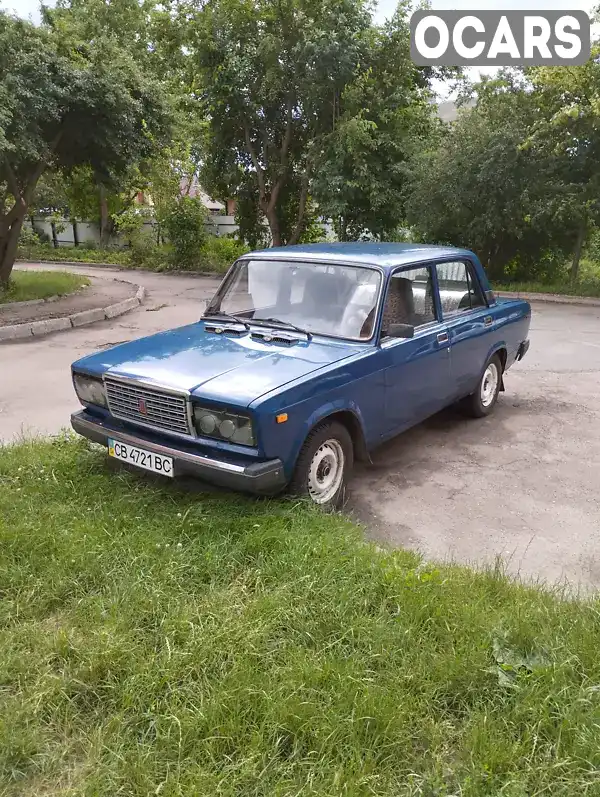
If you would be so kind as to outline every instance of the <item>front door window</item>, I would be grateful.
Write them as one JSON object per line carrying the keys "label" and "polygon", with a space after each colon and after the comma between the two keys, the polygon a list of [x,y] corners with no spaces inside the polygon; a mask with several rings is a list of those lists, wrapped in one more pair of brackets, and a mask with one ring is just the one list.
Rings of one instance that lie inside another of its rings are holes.
{"label": "front door window", "polygon": [[382,322],[382,337],[386,337],[390,324],[408,324],[416,327],[436,321],[432,276],[430,268],[423,267],[409,270],[403,270],[393,274],[390,280],[384,306]]}

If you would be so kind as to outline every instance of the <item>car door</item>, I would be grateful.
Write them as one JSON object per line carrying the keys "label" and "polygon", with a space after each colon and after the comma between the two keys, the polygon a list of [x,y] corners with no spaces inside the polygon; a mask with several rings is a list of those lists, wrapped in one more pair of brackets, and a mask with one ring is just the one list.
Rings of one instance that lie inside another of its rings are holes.
{"label": "car door", "polygon": [[467,395],[474,390],[480,377],[490,350],[494,321],[472,263],[466,260],[446,262],[436,264],[436,272],[440,298],[443,323],[447,328],[450,341],[452,378],[455,384],[455,398]]}
{"label": "car door", "polygon": [[[432,266],[422,266],[396,270],[389,278],[380,327],[380,347],[385,369],[385,412],[383,437],[391,436],[435,413],[449,403],[453,388],[450,360],[448,331],[439,320],[439,302]],[[414,326],[414,338],[392,338],[387,333],[391,323],[409,324]]]}

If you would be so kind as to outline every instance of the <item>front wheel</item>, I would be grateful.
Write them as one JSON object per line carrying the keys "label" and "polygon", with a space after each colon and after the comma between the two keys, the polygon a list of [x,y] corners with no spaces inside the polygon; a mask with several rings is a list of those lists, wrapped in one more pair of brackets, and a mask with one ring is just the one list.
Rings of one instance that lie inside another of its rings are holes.
{"label": "front wheel", "polygon": [[344,499],[346,484],[353,465],[353,445],[349,432],[342,424],[335,422],[325,422],[313,430],[308,436],[299,455],[290,488],[293,494],[307,496],[315,503],[327,509],[335,509],[340,507]]}
{"label": "front wheel", "polygon": [[501,385],[502,375],[502,367],[500,359],[498,355],[494,355],[487,363],[476,390],[464,400],[463,405],[468,413],[474,417],[479,418],[489,415],[492,411],[497,401]]}

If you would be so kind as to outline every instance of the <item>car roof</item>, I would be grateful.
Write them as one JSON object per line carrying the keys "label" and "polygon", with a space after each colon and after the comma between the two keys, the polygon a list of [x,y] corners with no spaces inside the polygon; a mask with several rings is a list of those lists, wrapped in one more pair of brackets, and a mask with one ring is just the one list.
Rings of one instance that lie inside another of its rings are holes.
{"label": "car roof", "polygon": [[385,269],[389,269],[402,265],[455,256],[474,256],[470,250],[446,246],[412,243],[343,242],[345,243],[322,243],[275,247],[252,252],[244,256],[264,259],[311,260],[376,265]]}

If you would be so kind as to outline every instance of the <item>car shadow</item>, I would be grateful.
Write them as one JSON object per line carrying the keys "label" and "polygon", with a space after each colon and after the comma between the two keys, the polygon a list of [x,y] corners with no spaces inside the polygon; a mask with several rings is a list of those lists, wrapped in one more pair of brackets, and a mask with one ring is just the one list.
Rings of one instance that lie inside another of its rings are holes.
{"label": "car shadow", "polygon": [[[371,462],[356,462],[348,487],[344,511],[364,519],[357,494],[364,488],[372,486],[375,491],[383,484],[393,485],[396,489],[424,483],[433,471],[440,467],[440,459],[451,459],[461,452],[466,456],[471,456],[469,449],[476,444],[486,443],[509,442],[513,435],[505,422],[514,416],[515,408],[521,406],[509,400],[500,400],[491,416],[481,419],[474,419],[467,416],[459,405],[452,405],[377,447],[371,453]],[[148,483],[163,487],[169,485],[171,489],[187,494],[244,495],[250,500],[265,500],[264,496],[239,493],[228,488],[211,484],[196,477],[182,476],[172,479],[154,473],[142,471],[133,465],[107,458],[107,466],[118,471],[123,469]]]}

